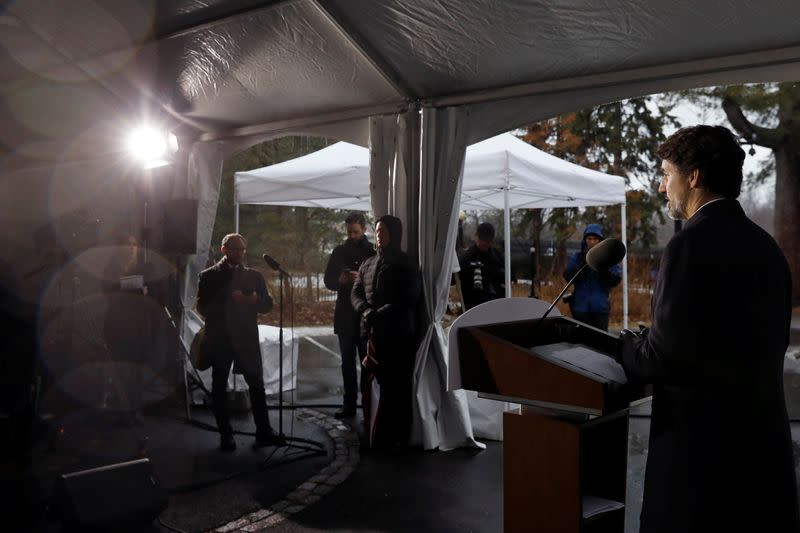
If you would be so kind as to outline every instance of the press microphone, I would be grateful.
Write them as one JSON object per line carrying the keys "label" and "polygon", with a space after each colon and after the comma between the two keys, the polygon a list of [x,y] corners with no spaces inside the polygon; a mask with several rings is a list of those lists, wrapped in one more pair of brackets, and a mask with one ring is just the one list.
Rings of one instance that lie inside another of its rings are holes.
{"label": "press microphone", "polygon": [[586,254],[586,261],[567,283],[542,316],[534,326],[534,330],[540,325],[576,278],[582,273],[587,266],[598,272],[604,272],[620,262],[626,256],[626,247],[620,240],[613,238],[607,238],[592,247]]}
{"label": "press microphone", "polygon": [[273,258],[269,254],[263,253],[262,257],[269,267],[274,270],[285,276],[290,277],[289,273],[282,269],[279,263]]}
{"label": "press microphone", "polygon": [[602,272],[606,271],[621,261],[626,256],[626,247],[620,240],[612,238],[608,238],[597,244],[588,251],[586,255],[586,264],[595,271]]}

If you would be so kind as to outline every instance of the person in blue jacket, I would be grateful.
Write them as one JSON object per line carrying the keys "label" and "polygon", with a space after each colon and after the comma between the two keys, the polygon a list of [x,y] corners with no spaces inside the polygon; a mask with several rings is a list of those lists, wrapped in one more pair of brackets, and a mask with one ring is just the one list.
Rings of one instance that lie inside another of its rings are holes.
{"label": "person in blue jacket", "polygon": [[[608,272],[600,273],[588,268],[584,270],[574,283],[574,294],[570,308],[573,316],[576,320],[590,325],[602,330],[608,330],[610,302],[609,304],[609,290],[621,282],[621,269],[619,265],[615,265]],[[585,263],[587,251],[604,239],[603,229],[597,224],[589,224],[585,229],[580,251],[570,257],[564,272],[564,277],[568,282]]]}

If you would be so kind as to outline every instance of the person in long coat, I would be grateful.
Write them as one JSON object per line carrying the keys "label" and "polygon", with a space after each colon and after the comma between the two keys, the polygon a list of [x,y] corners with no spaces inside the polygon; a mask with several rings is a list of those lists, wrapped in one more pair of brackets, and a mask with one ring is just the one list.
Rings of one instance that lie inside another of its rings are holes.
{"label": "person in long coat", "polygon": [[791,285],[787,261],[771,236],[747,218],[736,199],[740,191],[744,153],[731,132],[722,126],[697,126],[679,130],[659,148],[663,173],[659,191],[667,196],[669,216],[686,221],[683,229],[672,238],[664,251],[652,301],[652,327],[640,333],[622,332],[620,360],[631,382],[653,383],[652,413],[640,532],[768,531],[772,533],[796,533],[800,525],[792,445],[783,390],[783,366],[790,333]]}
{"label": "person in long coat", "polygon": [[218,263],[200,273],[197,300],[197,310],[205,319],[205,334],[201,348],[210,357],[212,366],[212,394],[213,410],[220,433],[220,448],[224,451],[233,451],[236,447],[227,404],[227,383],[232,362],[235,373],[242,373],[248,386],[256,433],[255,447],[282,443],[283,439],[273,431],[268,417],[257,321],[257,314],[270,312],[273,304],[262,275],[258,271],[245,267],[242,263],[246,247],[244,238],[238,234],[230,234],[223,237],[221,250],[224,256]]}
{"label": "person in long coat", "polygon": [[377,254],[366,259],[361,266],[351,294],[352,305],[361,318],[361,331],[368,344],[362,370],[362,407],[364,411],[364,430],[368,446],[372,448],[384,448],[396,445],[407,445],[411,426],[412,378],[417,341],[415,311],[421,288],[418,270],[401,248],[402,226],[401,220],[388,214],[377,219],[375,230]]}

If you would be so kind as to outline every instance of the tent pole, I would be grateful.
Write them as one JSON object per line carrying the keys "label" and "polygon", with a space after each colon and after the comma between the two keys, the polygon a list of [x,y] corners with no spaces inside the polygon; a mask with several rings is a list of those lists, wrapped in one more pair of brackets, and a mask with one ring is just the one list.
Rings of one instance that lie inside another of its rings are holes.
{"label": "tent pole", "polygon": [[234,233],[239,233],[239,205],[240,205],[237,201],[234,205]]}
{"label": "tent pole", "polygon": [[[623,326],[626,330],[628,327],[628,255],[627,252],[622,262],[623,278]],[[621,231],[622,241],[625,245],[627,250],[627,238],[626,203],[621,203]]]}
{"label": "tent pole", "polygon": [[504,257],[506,297],[512,297],[511,276],[510,268],[511,262],[510,229],[509,187],[510,178],[507,175],[504,191]]}

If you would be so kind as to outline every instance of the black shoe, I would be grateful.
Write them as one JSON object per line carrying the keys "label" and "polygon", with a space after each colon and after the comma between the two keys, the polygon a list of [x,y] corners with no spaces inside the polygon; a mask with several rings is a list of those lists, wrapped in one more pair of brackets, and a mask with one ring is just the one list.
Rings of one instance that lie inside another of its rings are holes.
{"label": "black shoe", "polygon": [[286,443],[286,439],[281,435],[275,433],[270,428],[270,432],[257,432],[255,440],[253,444],[253,448],[258,448],[272,446],[281,446]]}
{"label": "black shoe", "polygon": [[220,434],[220,450],[224,452],[232,452],[236,450],[237,445],[232,434]]}
{"label": "black shoe", "polygon": [[341,408],[334,413],[334,418],[338,419],[353,418],[356,414],[356,408]]}

